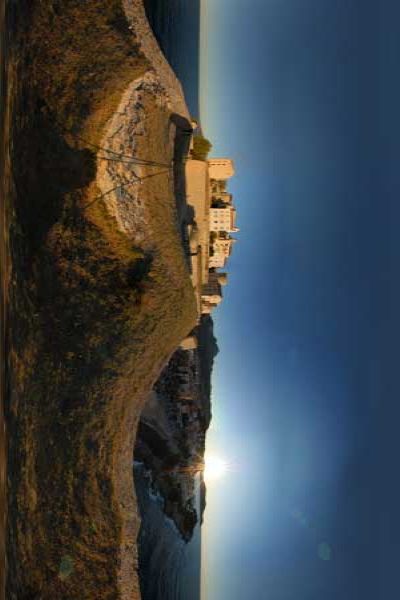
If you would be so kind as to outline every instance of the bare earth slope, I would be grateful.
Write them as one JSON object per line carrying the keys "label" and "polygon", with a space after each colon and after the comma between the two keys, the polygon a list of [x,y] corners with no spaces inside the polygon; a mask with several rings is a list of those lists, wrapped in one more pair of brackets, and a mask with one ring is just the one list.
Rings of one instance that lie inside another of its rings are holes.
{"label": "bare earth slope", "polygon": [[[175,127],[169,117],[179,109],[179,85],[173,84],[173,91],[142,51],[139,36],[135,36],[133,17],[143,18],[143,8],[137,0],[131,2],[129,23],[121,0],[23,0],[8,6],[8,23],[11,39],[9,66],[9,98],[11,109],[9,194],[8,198],[11,262],[9,297],[9,396],[7,405],[9,498],[7,598],[53,600],[139,598],[135,542],[139,524],[133,495],[132,456],[137,423],[142,404],[165,362],[196,321],[195,300],[178,230],[172,175],[163,166],[134,166],[129,162],[132,155],[168,165],[174,153]],[[135,183],[135,176],[146,177],[142,186]]]}

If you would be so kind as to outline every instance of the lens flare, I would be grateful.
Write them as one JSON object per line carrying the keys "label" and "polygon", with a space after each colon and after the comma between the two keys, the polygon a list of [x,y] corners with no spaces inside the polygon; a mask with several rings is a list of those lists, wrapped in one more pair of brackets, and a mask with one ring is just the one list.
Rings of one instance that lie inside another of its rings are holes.
{"label": "lens flare", "polygon": [[206,455],[205,459],[204,470],[204,477],[206,481],[210,481],[219,479],[223,477],[229,470],[229,466],[228,462],[221,458],[213,455],[209,456]]}

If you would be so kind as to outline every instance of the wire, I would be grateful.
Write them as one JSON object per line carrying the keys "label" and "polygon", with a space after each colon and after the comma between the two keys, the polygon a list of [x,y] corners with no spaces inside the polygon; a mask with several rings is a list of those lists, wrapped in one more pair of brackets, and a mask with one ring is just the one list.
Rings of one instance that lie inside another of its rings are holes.
{"label": "wire", "polygon": [[[144,159],[140,159],[133,155],[127,155],[122,153],[118,153],[110,149],[99,146],[90,142],[84,138],[76,134],[69,130],[65,130],[78,140],[98,150],[110,153],[121,158],[125,158],[131,160],[137,164],[153,166],[157,166],[164,167],[170,166],[170,163],[161,163],[156,161],[152,161]],[[107,160],[107,157],[99,157],[102,158]]]}
{"label": "wire", "polygon": [[101,160],[103,160],[109,162],[118,162],[120,163],[129,165],[130,164],[140,166],[163,166],[168,167],[171,166],[166,163],[167,164],[162,164],[158,165],[154,164],[155,165],[150,165],[146,163],[142,163],[134,160],[123,160],[115,158],[99,156],[97,154],[96,159]]}
{"label": "wire", "polygon": [[93,205],[94,203],[103,198],[117,189],[120,189],[133,184],[141,184],[145,180],[156,176],[168,173],[172,170],[168,169],[160,172],[154,173],[148,175],[140,178],[135,174],[134,178],[120,184],[111,188],[105,192],[95,198],[87,204],[82,207],[86,209]]}
{"label": "wire", "polygon": [[[143,177],[134,174],[133,178],[110,189],[95,198],[90,202],[82,207],[86,210],[96,202],[118,189],[121,189],[129,185],[138,184],[142,184],[144,180],[160,175],[168,173],[172,171],[175,161],[172,159],[170,163],[166,163],[138,158],[137,156],[117,152],[111,149],[93,143],[72,131],[72,129],[62,124],[52,113],[52,118],[57,127],[62,131],[70,135],[77,140],[95,149],[99,152],[104,152],[119,158],[113,158],[109,156],[95,156],[99,160],[104,160],[110,162],[120,162],[123,164],[130,164],[139,166],[156,167],[168,167],[167,170],[149,174]],[[47,75],[50,76],[47,70],[36,63],[35,67]],[[186,161],[186,157],[182,161],[183,165]]]}
{"label": "wire", "polygon": [[[119,153],[108,148],[103,147],[98,145],[91,142],[85,138],[75,133],[69,128],[64,125],[53,115],[51,115],[56,125],[63,131],[69,134],[77,140],[99,151],[106,152],[112,154],[121,158],[126,158],[131,160],[137,164],[152,166],[169,167],[170,164],[153,161],[146,159],[140,159],[134,155],[130,155]],[[48,75],[50,74],[46,70],[36,63],[35,67]],[[105,157],[97,157],[101,159],[106,160],[108,159]],[[172,159],[171,163],[175,162]]]}

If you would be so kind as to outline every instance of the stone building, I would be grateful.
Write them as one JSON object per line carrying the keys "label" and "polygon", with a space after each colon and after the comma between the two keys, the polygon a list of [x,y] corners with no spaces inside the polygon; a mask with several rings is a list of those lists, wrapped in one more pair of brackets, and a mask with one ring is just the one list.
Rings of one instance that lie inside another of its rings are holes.
{"label": "stone building", "polygon": [[202,292],[202,314],[208,314],[221,302],[222,298],[222,287],[227,284],[227,273],[218,273],[214,271],[210,271],[209,276],[209,280],[207,284],[203,285]]}
{"label": "stone building", "polygon": [[[220,283],[215,279],[215,275],[209,274],[209,269],[223,268],[232,251],[233,239],[229,237],[229,233],[239,231],[236,225],[236,211],[232,201],[232,195],[227,192],[226,186],[227,180],[233,176],[235,171],[232,160],[228,158],[214,158],[204,161],[189,158],[186,162],[185,168],[186,176],[186,201],[193,211],[192,221],[189,222],[187,234],[189,243],[191,262],[191,276],[197,302],[199,318],[201,314],[208,313],[221,301]],[[183,347],[187,350],[191,349],[191,340],[183,341]],[[219,285],[215,295],[211,290]]]}
{"label": "stone building", "polygon": [[198,345],[197,338],[193,335],[189,335],[181,342],[180,347],[182,350],[186,351],[190,351],[196,349]]}
{"label": "stone building", "polygon": [[212,253],[210,253],[209,265],[210,269],[213,268],[223,268],[232,252],[233,245],[236,241],[236,239],[229,236],[229,234],[225,232],[220,232],[217,236],[213,241],[211,245],[212,249]]}
{"label": "stone building", "polygon": [[232,194],[229,193],[225,191],[212,191],[211,189],[211,206],[216,208],[219,207],[224,207],[232,204]]}
{"label": "stone building", "polygon": [[221,180],[226,180],[232,177],[235,173],[233,161],[228,158],[213,158],[208,160],[209,174],[210,179]]}
{"label": "stone building", "polygon": [[212,195],[228,193],[226,191],[227,185],[227,181],[225,180],[220,180],[210,179],[210,194]]}

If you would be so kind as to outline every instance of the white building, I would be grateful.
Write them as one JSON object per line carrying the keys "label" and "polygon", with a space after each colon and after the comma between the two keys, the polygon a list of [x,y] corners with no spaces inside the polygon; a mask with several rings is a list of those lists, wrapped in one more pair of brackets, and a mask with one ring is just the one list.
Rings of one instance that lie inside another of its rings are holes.
{"label": "white building", "polygon": [[229,205],[229,206],[218,208],[210,208],[210,231],[219,232],[236,232],[240,230],[235,226],[236,216],[236,210],[233,206]]}
{"label": "white building", "polygon": [[233,245],[236,240],[227,235],[222,235],[216,238],[212,244],[212,253],[209,260],[209,268],[220,268],[224,267],[226,262],[230,255],[232,251]]}

